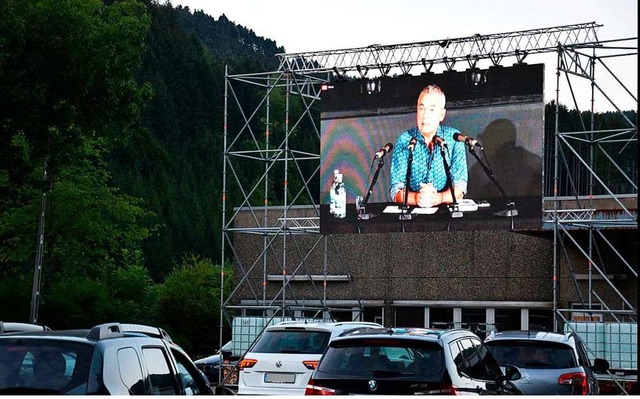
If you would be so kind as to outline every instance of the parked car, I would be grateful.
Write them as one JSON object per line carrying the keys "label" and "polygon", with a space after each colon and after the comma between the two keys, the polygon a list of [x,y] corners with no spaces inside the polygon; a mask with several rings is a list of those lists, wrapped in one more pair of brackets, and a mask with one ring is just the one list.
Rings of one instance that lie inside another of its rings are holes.
{"label": "parked car", "polygon": [[518,394],[522,393],[509,381],[520,377],[518,368],[507,367],[508,378],[504,375],[494,358],[475,334],[468,330],[437,330],[417,328],[379,328],[348,333],[332,340],[309,381],[304,395],[357,395],[370,394],[393,395],[445,395],[468,394]]}
{"label": "parked car", "polygon": [[383,327],[379,324],[366,322],[312,322],[286,321],[266,328],[262,334],[249,349],[240,363],[238,390],[238,395],[303,395],[311,374],[331,339],[346,331],[360,328]]}
{"label": "parked car", "polygon": [[594,373],[604,373],[609,368],[609,364],[606,360],[597,358],[591,363],[582,342],[576,334],[572,333],[564,334],[560,333],[536,331],[505,331],[491,333],[485,339],[485,343],[498,362],[502,366],[511,365],[516,366],[521,370],[522,379],[513,382],[524,394],[529,395],[549,394],[558,395],[585,395],[598,394],[599,390],[598,382]]}
{"label": "parked car", "polygon": [[212,385],[217,385],[219,382],[220,371],[222,356],[222,352],[230,350],[232,342],[228,341],[224,346],[213,355],[198,359],[193,362],[203,373],[207,378]]}
{"label": "parked car", "polygon": [[124,395],[135,394],[214,394],[206,378],[197,368],[186,353],[172,341],[169,335],[161,328],[132,324],[109,323],[82,330],[46,331],[32,331],[0,334],[0,395],[77,394],[81,395],[100,394]]}
{"label": "parked car", "polygon": [[46,326],[27,323],[17,322],[6,322],[0,321],[0,334],[13,332],[34,331],[39,331],[50,330],[50,328]]}

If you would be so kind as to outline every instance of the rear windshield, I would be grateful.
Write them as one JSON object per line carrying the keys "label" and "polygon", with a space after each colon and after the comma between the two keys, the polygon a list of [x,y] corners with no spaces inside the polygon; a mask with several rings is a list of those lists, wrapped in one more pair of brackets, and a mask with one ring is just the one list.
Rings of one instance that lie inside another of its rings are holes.
{"label": "rear windshield", "polygon": [[518,367],[536,369],[553,369],[572,368],[577,366],[577,362],[574,354],[573,348],[565,344],[552,342],[534,341],[502,340],[488,341],[486,345],[495,358],[501,366],[509,365],[513,365]]}
{"label": "rear windshield", "polygon": [[386,375],[387,372],[394,375],[398,373],[415,376],[421,378],[439,380],[444,368],[443,353],[442,347],[436,343],[410,340],[354,340],[335,342],[328,349],[317,368],[323,373],[360,376]]}
{"label": "rear windshield", "polygon": [[58,393],[86,393],[87,381],[93,349],[92,345],[72,342],[45,340],[3,339],[0,342],[0,394],[17,393],[21,394]]}
{"label": "rear windshield", "polygon": [[326,331],[318,331],[302,329],[289,329],[285,330],[268,330],[262,335],[250,351],[256,353],[277,353],[312,354],[322,354],[326,348],[330,339],[330,332]]}

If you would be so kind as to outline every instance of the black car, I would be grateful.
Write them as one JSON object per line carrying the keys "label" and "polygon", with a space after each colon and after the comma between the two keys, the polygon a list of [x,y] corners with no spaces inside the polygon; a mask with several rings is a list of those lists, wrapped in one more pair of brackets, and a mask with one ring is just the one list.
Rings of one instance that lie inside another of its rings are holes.
{"label": "black car", "polygon": [[206,357],[195,360],[194,363],[203,373],[207,378],[212,385],[216,385],[219,383],[221,362],[222,360],[222,354],[230,351],[232,342],[228,341],[224,346],[214,354]]}
{"label": "black car", "polygon": [[468,330],[437,330],[413,328],[379,328],[356,331],[334,339],[323,355],[306,388],[305,395],[344,395],[357,394],[418,395],[483,394],[518,394],[522,393],[508,380],[521,378],[516,367],[507,368],[508,378],[504,376],[495,360],[477,336]]}
{"label": "black car", "polygon": [[214,394],[206,378],[196,367],[186,353],[172,341],[168,334],[160,328],[131,324],[107,323],[83,330],[21,332],[0,334],[0,395],[76,394],[80,395],[103,394],[121,395],[140,394],[144,395],[161,394],[179,395],[190,394]]}

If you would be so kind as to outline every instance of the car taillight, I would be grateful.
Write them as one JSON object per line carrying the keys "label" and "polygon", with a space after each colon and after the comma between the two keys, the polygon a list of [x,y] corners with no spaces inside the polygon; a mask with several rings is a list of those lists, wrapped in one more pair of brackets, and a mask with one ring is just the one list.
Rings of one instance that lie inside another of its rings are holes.
{"label": "car taillight", "polygon": [[570,385],[574,387],[579,387],[582,395],[588,394],[588,384],[585,372],[576,372],[574,373],[567,373],[560,376],[558,380],[558,385]]}
{"label": "car taillight", "polygon": [[313,370],[317,368],[319,361],[315,360],[304,360],[302,362],[305,367],[310,370]]}
{"label": "car taillight", "polygon": [[329,395],[335,395],[335,390],[330,388],[324,387],[317,385],[313,379],[310,379],[306,387],[305,391],[305,395],[318,395],[322,396]]}
{"label": "car taillight", "polygon": [[444,385],[438,390],[432,390],[427,392],[426,394],[433,395],[459,395],[460,393],[459,389],[457,386],[453,385]]}
{"label": "car taillight", "polygon": [[239,368],[241,370],[245,368],[250,368],[254,366],[257,362],[257,361],[258,360],[254,359],[244,358],[246,359],[242,359],[240,363]]}
{"label": "car taillight", "polygon": [[431,389],[423,391],[416,392],[415,394],[420,395],[459,395],[460,393],[459,389],[457,386],[444,384],[437,389]]}

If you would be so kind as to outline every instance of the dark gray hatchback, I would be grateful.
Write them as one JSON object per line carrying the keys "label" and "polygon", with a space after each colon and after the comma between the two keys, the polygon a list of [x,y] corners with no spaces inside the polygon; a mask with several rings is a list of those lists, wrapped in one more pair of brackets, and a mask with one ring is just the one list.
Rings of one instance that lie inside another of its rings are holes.
{"label": "dark gray hatchback", "polygon": [[334,339],[323,355],[306,388],[305,395],[340,395],[363,394],[402,395],[497,394],[518,394],[522,393],[508,380],[519,378],[519,369],[510,367],[507,371],[510,378],[504,376],[495,360],[476,335],[467,330],[436,330],[413,328],[378,328],[359,330]]}

